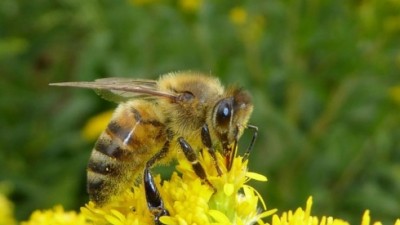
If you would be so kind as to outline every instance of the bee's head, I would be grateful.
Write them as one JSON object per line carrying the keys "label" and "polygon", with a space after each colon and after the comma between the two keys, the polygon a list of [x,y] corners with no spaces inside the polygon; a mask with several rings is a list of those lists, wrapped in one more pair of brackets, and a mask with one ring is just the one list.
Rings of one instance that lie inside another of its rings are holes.
{"label": "bee's head", "polygon": [[227,91],[226,96],[218,101],[215,105],[213,109],[212,116],[212,125],[216,134],[220,138],[224,151],[230,145],[236,142],[243,132],[243,130],[246,126],[252,112],[253,108],[251,97],[249,93],[241,89],[236,88],[232,88]]}

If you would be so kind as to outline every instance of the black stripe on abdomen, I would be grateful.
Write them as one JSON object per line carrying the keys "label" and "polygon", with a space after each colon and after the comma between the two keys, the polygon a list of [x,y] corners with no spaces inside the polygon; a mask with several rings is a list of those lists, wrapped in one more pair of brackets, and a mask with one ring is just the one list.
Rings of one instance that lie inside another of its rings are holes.
{"label": "black stripe on abdomen", "polygon": [[108,134],[103,134],[97,141],[94,147],[94,151],[97,151],[101,153],[110,157],[118,159],[122,159],[126,154],[123,153],[127,151],[127,150],[122,149],[120,145],[121,143],[120,141],[116,140],[112,140],[108,137],[105,136]]}
{"label": "black stripe on abdomen", "polygon": [[132,131],[132,127],[127,128],[120,125],[115,121],[111,121],[108,125],[105,132],[106,133],[112,137],[117,138],[123,142],[130,134]]}
{"label": "black stripe on abdomen", "polygon": [[115,163],[111,162],[115,160],[111,159],[105,160],[100,160],[92,158],[89,161],[87,168],[88,170],[98,174],[100,174],[108,176],[118,176],[120,172],[119,171],[118,167]]}

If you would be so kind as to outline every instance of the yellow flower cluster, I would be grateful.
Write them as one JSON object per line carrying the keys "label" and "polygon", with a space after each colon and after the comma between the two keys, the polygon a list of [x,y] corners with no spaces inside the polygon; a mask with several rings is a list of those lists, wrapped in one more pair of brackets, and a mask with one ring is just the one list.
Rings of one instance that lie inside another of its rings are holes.
{"label": "yellow flower cluster", "polygon": [[[179,164],[176,169],[183,175],[180,177],[175,173],[171,180],[163,183],[161,195],[166,197],[166,208],[171,211],[171,216],[161,218],[162,222],[169,225],[182,224],[180,221],[185,221],[189,224],[253,224],[256,222],[263,224],[261,219],[269,215],[273,214],[276,210],[266,211],[265,205],[256,191],[245,183],[252,178],[261,181],[267,181],[263,175],[247,172],[247,161],[242,162],[242,157],[236,157],[230,171],[221,163],[218,165],[222,171],[222,175],[218,176],[212,157],[208,153],[208,151],[203,151],[199,159],[208,174],[208,179],[215,189],[215,192],[209,185],[203,184],[194,172],[190,163],[184,158],[179,159]],[[222,154],[217,154],[218,163],[223,162]],[[263,208],[259,209],[259,200],[263,203]],[[187,209],[191,210],[189,213]]]}
{"label": "yellow flower cluster", "polygon": [[[389,92],[389,97],[396,103],[400,105],[400,85],[396,85],[398,86],[391,87],[388,92]],[[400,56],[399,58],[399,64],[400,62]]]}
{"label": "yellow flower cluster", "polygon": [[[262,219],[274,213],[276,210],[265,211],[265,206],[261,209],[259,206],[260,197],[254,189],[245,184],[249,179],[254,179],[266,181],[264,176],[253,173],[247,172],[247,161],[243,162],[241,157],[236,158],[230,171],[227,170],[222,163],[219,165],[224,175],[218,176],[213,160],[207,150],[200,155],[199,160],[205,169],[208,175],[208,179],[215,189],[206,184],[195,174],[190,163],[182,155],[178,160],[177,172],[174,172],[170,179],[162,182],[160,176],[155,176],[155,181],[166,208],[170,215],[161,217],[161,222],[167,225],[194,224],[255,224],[253,223],[263,224]],[[101,208],[97,208],[91,202],[81,209],[82,214],[94,224],[110,224],[114,225],[141,224],[153,224],[153,217],[147,208],[143,184],[133,187],[133,191],[128,190],[112,203]],[[223,161],[222,155],[217,154],[219,163]],[[178,175],[179,172],[183,176]]]}
{"label": "yellow flower cluster", "polygon": [[[246,184],[248,180],[253,179],[260,181],[267,181],[265,176],[247,171],[247,161],[242,162],[242,157],[236,157],[230,172],[222,163],[218,164],[224,174],[218,177],[212,157],[205,151],[198,158],[208,174],[208,178],[214,189],[200,180],[193,170],[191,165],[182,155],[178,160],[177,170],[170,179],[163,182],[159,175],[155,176],[154,180],[166,207],[169,212],[169,216],[163,216],[159,219],[163,224],[172,225],[200,224],[227,225],[234,224],[238,225],[253,224],[284,225],[348,225],[349,223],[340,219],[324,216],[320,218],[311,215],[312,197],[308,199],[305,209],[299,208],[294,211],[283,212],[279,217],[275,210],[266,210],[265,204],[262,199],[254,189]],[[72,212],[65,212],[61,206],[57,206],[50,210],[40,211],[35,211],[27,222],[22,222],[21,225],[73,225],[129,225],[154,224],[153,217],[147,208],[144,187],[140,184],[125,192],[111,203],[101,207],[97,207],[91,202],[82,207],[80,213]],[[362,220],[362,225],[370,225],[370,217],[368,209],[364,214]],[[265,223],[265,218],[272,215],[271,223]],[[219,163],[223,161],[222,155],[217,154]],[[400,218],[394,224],[400,225]],[[380,222],[376,222],[372,225],[380,225]]]}
{"label": "yellow flower cluster", "polygon": [[[254,224],[283,225],[348,225],[348,222],[342,220],[324,216],[320,218],[311,215],[312,197],[308,199],[305,209],[299,208],[294,211],[283,212],[279,217],[275,209],[269,210],[256,190],[247,184],[248,180],[267,181],[265,176],[248,171],[247,161],[243,161],[241,156],[237,156],[234,160],[231,170],[228,171],[224,164],[224,157],[217,152],[217,161],[223,175],[218,175],[214,162],[208,151],[204,150],[199,156],[199,161],[206,171],[208,179],[212,186],[201,180],[194,172],[191,164],[182,154],[178,154],[178,164],[170,179],[162,181],[159,175],[154,177],[155,183],[169,215],[160,217],[160,221],[167,225],[178,225],[195,224],[204,225],[211,224],[216,225],[221,224],[228,225],[233,224],[237,225]],[[154,224],[153,216],[148,209],[143,184],[139,184],[127,190],[108,204],[102,207],[97,207],[91,202],[82,207],[80,212],[66,212],[61,206],[57,206],[52,209],[42,211],[38,210],[33,213],[28,221],[20,223],[23,225],[126,225]],[[112,112],[109,111],[93,118],[88,123],[84,132],[86,138],[91,139],[98,136],[106,126]],[[12,204],[4,197],[0,196],[0,225],[14,225],[15,221],[12,217]],[[370,225],[370,217],[368,209],[364,214],[362,220],[362,225]],[[272,216],[269,223],[265,223],[265,218]],[[400,225],[400,218],[394,224]],[[376,222],[372,225],[380,225],[380,222]]]}
{"label": "yellow flower cluster", "polygon": [[247,21],[248,14],[246,10],[242,7],[235,7],[231,9],[229,14],[229,18],[232,23],[238,26],[240,26],[244,25]]}
{"label": "yellow flower cluster", "polygon": [[[306,209],[298,208],[295,212],[291,211],[285,212],[279,217],[278,215],[273,215],[272,220],[272,225],[349,225],[348,222],[340,219],[336,219],[332,217],[328,217],[324,216],[320,218],[311,215],[312,201],[312,197],[309,197],[308,201],[307,199]],[[361,225],[371,225],[371,220],[369,210],[366,210],[363,215]],[[394,224],[396,225],[400,225],[400,219],[397,219]],[[372,225],[382,225],[379,221],[372,223]]]}
{"label": "yellow flower cluster", "polygon": [[38,210],[32,213],[28,221],[20,223],[22,224],[20,225],[88,225],[91,224],[87,222],[85,217],[81,214],[72,211],[68,212],[64,211],[63,207],[61,206],[55,206],[53,209],[40,211],[41,210]]}
{"label": "yellow flower cluster", "polygon": [[[278,215],[274,215],[272,219],[272,225],[285,225],[289,224],[304,225],[349,225],[349,223],[343,220],[339,219],[335,219],[331,217],[329,217],[323,216],[320,220],[318,217],[314,216],[311,215],[312,199],[312,197],[309,197],[308,201],[307,199],[306,209],[299,208],[294,212],[291,211],[285,212],[279,217]],[[363,225],[366,225],[368,224],[365,224],[363,221]]]}
{"label": "yellow flower cluster", "polygon": [[13,205],[5,196],[0,193],[0,225],[12,225],[16,224],[16,223],[13,217]]}
{"label": "yellow flower cluster", "polygon": [[179,0],[179,5],[182,10],[182,11],[186,12],[190,13],[189,12],[193,13],[199,11],[203,4],[203,1],[201,0]]}
{"label": "yellow flower cluster", "polygon": [[258,42],[263,34],[265,33],[266,20],[265,16],[261,15],[255,15],[248,12],[244,7],[240,6],[236,6],[230,10],[229,15],[229,20],[237,29],[240,35],[246,43],[248,42],[253,44]]}

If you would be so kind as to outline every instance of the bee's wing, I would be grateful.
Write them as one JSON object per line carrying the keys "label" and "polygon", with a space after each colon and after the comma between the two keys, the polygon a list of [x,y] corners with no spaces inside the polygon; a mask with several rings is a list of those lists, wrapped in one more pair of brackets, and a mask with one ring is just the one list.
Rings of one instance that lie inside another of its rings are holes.
{"label": "bee's wing", "polygon": [[158,97],[174,98],[177,96],[173,93],[158,90],[157,81],[153,80],[136,79],[124,78],[102,78],[104,79],[99,79],[92,82],[73,82],[51,83],[48,85],[55,86],[63,86],[70,87],[87,88],[95,90],[97,94],[106,99],[112,101],[116,102],[120,102],[125,101],[129,99],[135,98]]}

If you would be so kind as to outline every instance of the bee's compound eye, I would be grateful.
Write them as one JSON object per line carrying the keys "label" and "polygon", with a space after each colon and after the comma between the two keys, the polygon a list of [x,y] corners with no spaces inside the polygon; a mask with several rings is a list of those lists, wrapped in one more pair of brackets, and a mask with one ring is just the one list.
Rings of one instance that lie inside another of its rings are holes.
{"label": "bee's compound eye", "polygon": [[215,116],[215,120],[218,126],[222,126],[225,127],[228,125],[229,125],[232,114],[232,102],[228,99],[223,99],[218,103],[216,112]]}

